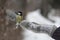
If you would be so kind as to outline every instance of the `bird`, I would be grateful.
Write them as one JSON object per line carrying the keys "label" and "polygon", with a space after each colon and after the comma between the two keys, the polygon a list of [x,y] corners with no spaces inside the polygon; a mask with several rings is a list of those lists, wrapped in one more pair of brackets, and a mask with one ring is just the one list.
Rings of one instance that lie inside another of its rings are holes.
{"label": "bird", "polygon": [[16,25],[17,29],[19,25],[20,27],[20,23],[23,19],[23,16],[21,11],[17,11],[19,12],[16,12]]}
{"label": "bird", "polygon": [[16,22],[20,23],[22,20],[23,19],[22,12],[19,11],[15,14],[17,14],[16,17]]}

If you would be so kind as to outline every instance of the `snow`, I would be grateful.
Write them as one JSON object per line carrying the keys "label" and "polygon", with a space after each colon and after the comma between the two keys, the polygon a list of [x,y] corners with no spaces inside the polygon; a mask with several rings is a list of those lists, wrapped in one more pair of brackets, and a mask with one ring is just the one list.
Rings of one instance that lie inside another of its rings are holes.
{"label": "snow", "polygon": [[60,25],[60,17],[58,16],[56,16],[54,15],[56,10],[54,9],[53,8],[49,14],[48,13],[48,18],[56,22],[53,24],[56,25],[58,28]]}
{"label": "snow", "polygon": [[35,22],[39,24],[43,24],[54,25],[58,27],[60,26],[60,17],[58,16],[53,16],[53,15],[55,12],[54,8],[53,10],[50,10],[52,11],[48,14],[48,18],[56,22],[54,23],[51,21],[42,16],[39,9],[36,10],[32,12],[29,12],[26,17],[26,20],[30,22]]}
{"label": "snow", "polygon": [[49,24],[50,25],[51,24],[52,26],[53,23],[47,19],[43,17],[40,13],[40,12],[39,8],[38,10],[31,12],[28,13],[26,17],[26,20],[30,22],[35,22],[39,24]]}
{"label": "snow", "polygon": [[24,40],[55,40],[48,35],[49,34],[43,33],[35,33],[29,30],[25,30],[24,33]]}
{"label": "snow", "polygon": [[[40,14],[40,10],[39,9],[32,12],[29,12],[26,17],[26,20],[30,22],[34,22],[40,24],[45,24],[52,25],[56,25],[54,23],[45,18]],[[52,38],[52,37],[45,33],[35,33],[29,30],[27,30],[25,29],[23,33],[24,35],[24,40],[56,40]]]}

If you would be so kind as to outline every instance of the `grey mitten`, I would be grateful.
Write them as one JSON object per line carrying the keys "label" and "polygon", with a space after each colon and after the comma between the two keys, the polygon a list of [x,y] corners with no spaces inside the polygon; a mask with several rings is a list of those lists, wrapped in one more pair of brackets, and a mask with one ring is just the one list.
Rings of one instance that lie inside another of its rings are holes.
{"label": "grey mitten", "polygon": [[51,37],[54,31],[55,31],[57,27],[54,25],[42,24],[38,24],[34,22],[29,22],[25,20],[21,22],[20,25],[23,29],[31,30],[32,31],[38,33],[42,33],[40,32],[45,33],[46,33],[50,35]]}

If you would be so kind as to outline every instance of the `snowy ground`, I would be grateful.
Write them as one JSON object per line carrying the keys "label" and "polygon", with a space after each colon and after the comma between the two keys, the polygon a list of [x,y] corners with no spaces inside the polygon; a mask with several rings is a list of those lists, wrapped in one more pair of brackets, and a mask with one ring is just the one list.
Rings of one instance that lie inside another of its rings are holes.
{"label": "snowy ground", "polygon": [[[30,11],[28,15],[27,13],[26,20],[30,22],[34,22],[39,24],[43,24],[54,25],[59,26],[59,17],[56,22],[57,23],[52,23],[54,22],[50,21],[41,15],[39,11],[40,11],[39,8],[38,10],[31,12]],[[27,30],[25,30],[24,33],[24,38],[25,36],[24,40],[55,40],[52,38],[47,34],[43,33],[35,33],[31,31]],[[54,20],[56,20],[55,18]]]}
{"label": "snowy ground", "polygon": [[25,30],[24,33],[24,38],[25,36],[24,40],[55,40],[48,35],[49,34],[43,33],[35,33],[29,30]]}
{"label": "snowy ground", "polygon": [[29,12],[27,17],[26,18],[27,21],[31,22],[35,22],[39,24],[49,24],[50,25],[51,24],[52,26],[53,23],[47,19],[43,17],[40,13],[40,12],[39,8],[38,10],[31,12]]}
{"label": "snowy ground", "polygon": [[[60,13],[59,12],[57,13],[55,12],[60,11],[58,10],[52,9],[50,13],[48,14],[48,18],[56,22],[53,24],[56,25],[58,28],[60,25],[60,16],[54,16],[57,14],[59,15],[60,15]],[[59,14],[58,14],[58,13],[59,13]]]}
{"label": "snowy ground", "polygon": [[47,19],[40,14],[40,10],[38,8],[38,10],[31,12],[28,13],[26,19],[27,21],[31,22],[35,22],[39,24],[47,24],[52,25],[56,25],[57,27],[60,26],[60,17],[59,16],[55,16],[51,15],[54,13],[54,10],[51,11],[50,14],[48,14],[49,19],[53,20],[54,21],[56,22],[54,24],[53,22]]}

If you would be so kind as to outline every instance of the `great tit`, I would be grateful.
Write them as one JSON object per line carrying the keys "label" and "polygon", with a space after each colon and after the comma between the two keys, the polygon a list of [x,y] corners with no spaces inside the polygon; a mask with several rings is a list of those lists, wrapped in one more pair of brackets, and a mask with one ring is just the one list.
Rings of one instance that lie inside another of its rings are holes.
{"label": "great tit", "polygon": [[16,22],[19,23],[21,22],[23,18],[22,13],[23,12],[19,11],[15,14],[17,14],[16,17]]}

